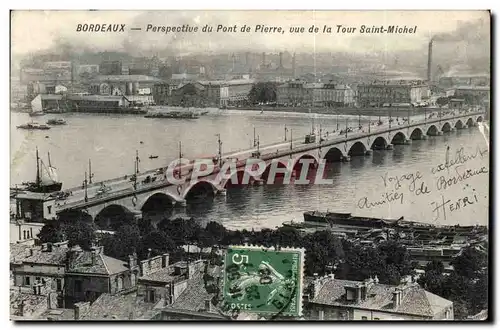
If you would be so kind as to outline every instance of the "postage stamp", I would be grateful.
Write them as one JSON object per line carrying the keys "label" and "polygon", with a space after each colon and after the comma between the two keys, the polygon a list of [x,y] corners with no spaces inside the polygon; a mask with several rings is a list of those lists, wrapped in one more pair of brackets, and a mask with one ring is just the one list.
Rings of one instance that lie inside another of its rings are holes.
{"label": "postage stamp", "polygon": [[230,309],[248,312],[288,316],[300,316],[302,311],[303,272],[304,249],[285,248],[279,249],[250,246],[232,246],[227,249],[225,257],[223,295],[224,302]]}

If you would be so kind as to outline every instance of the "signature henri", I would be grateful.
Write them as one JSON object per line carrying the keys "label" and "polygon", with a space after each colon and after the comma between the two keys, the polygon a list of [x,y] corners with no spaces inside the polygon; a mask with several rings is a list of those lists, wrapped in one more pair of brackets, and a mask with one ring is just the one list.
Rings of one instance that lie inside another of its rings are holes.
{"label": "signature henri", "polygon": [[442,217],[445,221],[447,218],[447,208],[451,212],[457,211],[470,205],[474,205],[474,204],[478,203],[478,198],[474,188],[473,191],[472,196],[461,197],[453,201],[451,199],[445,200],[445,196],[441,195],[441,202],[431,202],[431,207],[433,205],[434,221],[438,220]]}

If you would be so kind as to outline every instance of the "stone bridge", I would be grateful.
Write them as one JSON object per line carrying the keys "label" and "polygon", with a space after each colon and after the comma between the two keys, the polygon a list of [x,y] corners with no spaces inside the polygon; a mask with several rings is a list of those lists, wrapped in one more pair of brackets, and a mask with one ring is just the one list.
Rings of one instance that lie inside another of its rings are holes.
{"label": "stone bridge", "polygon": [[[369,155],[372,150],[383,150],[392,149],[392,145],[410,144],[412,140],[417,140],[475,126],[483,120],[484,113],[471,113],[451,117],[413,122],[410,118],[410,123],[403,125],[393,124],[384,128],[370,127],[370,131],[352,132],[345,134],[327,137],[314,143],[292,143],[284,148],[279,148],[271,153],[261,154],[260,159],[266,162],[266,168],[262,174],[255,176],[246,164],[245,160],[231,160],[237,171],[232,177],[222,178],[218,168],[211,174],[200,177],[196,180],[191,180],[192,169],[180,174],[186,179],[182,184],[173,184],[163,180],[122,190],[85,201],[81,200],[59,206],[55,211],[59,215],[69,212],[82,212],[91,222],[99,217],[136,217],[144,211],[155,205],[160,205],[167,208],[179,206],[184,206],[192,200],[208,198],[212,198],[218,194],[225,194],[227,187],[240,184],[246,175],[249,184],[272,182],[269,174],[272,166],[291,176],[299,175],[302,165],[301,160],[310,159],[311,166],[317,167],[321,160],[332,162],[349,161],[351,157]],[[226,162],[222,167],[223,174],[225,169]]]}

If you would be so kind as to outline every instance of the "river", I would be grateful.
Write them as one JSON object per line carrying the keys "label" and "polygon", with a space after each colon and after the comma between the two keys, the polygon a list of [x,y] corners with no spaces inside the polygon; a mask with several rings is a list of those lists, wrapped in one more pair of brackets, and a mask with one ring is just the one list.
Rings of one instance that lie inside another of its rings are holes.
{"label": "river", "polygon": [[[321,185],[254,186],[229,190],[226,196],[218,196],[212,201],[175,211],[176,215],[190,216],[202,224],[212,220],[220,222],[229,228],[248,229],[274,228],[289,220],[301,221],[303,212],[309,210],[352,212],[357,215],[397,218],[402,217],[417,221],[456,224],[488,224],[489,180],[489,153],[481,154],[488,149],[489,128],[485,138],[478,128],[471,128],[414,142],[410,145],[396,146],[391,151],[374,151],[371,156],[353,157],[349,163],[335,163],[328,167],[326,177],[333,180],[333,184]],[[309,133],[312,126],[321,126],[324,131],[336,129],[338,117],[325,115],[226,110],[211,113],[196,120],[152,119],[137,115],[116,115],[72,113],[39,117],[35,121],[44,122],[50,118],[64,118],[68,124],[54,127],[47,131],[27,131],[15,127],[31,120],[27,114],[11,113],[11,185],[35,179],[35,148],[38,147],[42,159],[47,163],[47,152],[50,152],[51,164],[56,167],[64,188],[81,185],[91,158],[94,182],[133,173],[136,149],[140,155],[140,171],[168,165],[179,153],[178,141],[182,141],[182,152],[186,158],[215,155],[218,151],[216,134],[221,134],[223,153],[251,147],[253,143],[254,129],[262,145],[285,140],[285,125],[288,129],[287,140],[292,130],[294,138]],[[466,156],[476,154],[478,150],[482,151],[474,158],[438,173],[431,170],[459,153]],[[411,175],[418,178],[418,188],[424,181],[429,193],[417,194],[410,184]],[[338,120],[340,128],[344,127],[347,118],[349,126],[358,126],[358,116],[340,116]],[[380,203],[384,193],[405,195],[401,200]],[[455,172],[460,178],[456,184],[443,185],[443,180],[449,180]],[[460,174],[468,169],[477,174],[464,176]],[[396,189],[394,185],[398,180],[402,185]],[[444,201],[446,210],[438,207]],[[150,159],[149,155],[158,155],[157,159]],[[378,117],[362,119],[376,121]]]}

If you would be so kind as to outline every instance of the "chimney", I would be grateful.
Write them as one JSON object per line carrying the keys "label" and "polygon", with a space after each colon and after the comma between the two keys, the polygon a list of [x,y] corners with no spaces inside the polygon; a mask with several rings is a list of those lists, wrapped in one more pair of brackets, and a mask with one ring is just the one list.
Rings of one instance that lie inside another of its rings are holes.
{"label": "chimney", "polygon": [[378,276],[376,275],[375,274],[374,283],[376,284],[380,283],[379,282]]}
{"label": "chimney", "polygon": [[128,256],[128,268],[131,269],[132,269],[137,266],[137,256],[135,252],[133,254]]}
{"label": "chimney", "polygon": [[393,299],[392,299],[394,307],[399,307],[401,304],[401,294],[402,292],[400,290],[396,289],[393,293]]}
{"label": "chimney", "polygon": [[18,314],[19,312],[19,316],[24,316],[25,310],[25,305],[26,307],[25,300],[22,300],[18,306],[19,309]]}
{"label": "chimney", "polygon": [[311,284],[310,293],[310,299],[312,299],[316,298],[319,294],[320,290],[321,290],[322,286],[321,280],[319,278],[315,278],[312,282]]}
{"label": "chimney", "polygon": [[169,265],[169,253],[164,253],[162,257],[163,257],[163,263],[165,266],[166,267],[170,266]]}
{"label": "chimney", "polygon": [[77,320],[81,319],[88,311],[90,307],[90,302],[81,302],[79,303],[75,303],[74,306],[74,319]]}
{"label": "chimney", "polygon": [[429,83],[431,83],[432,75],[432,68],[431,70],[432,64],[432,56],[433,40],[431,39],[428,45],[428,54],[427,73],[427,79]]}
{"label": "chimney", "polygon": [[205,311],[207,312],[211,312],[211,303],[210,299],[205,299]]}

